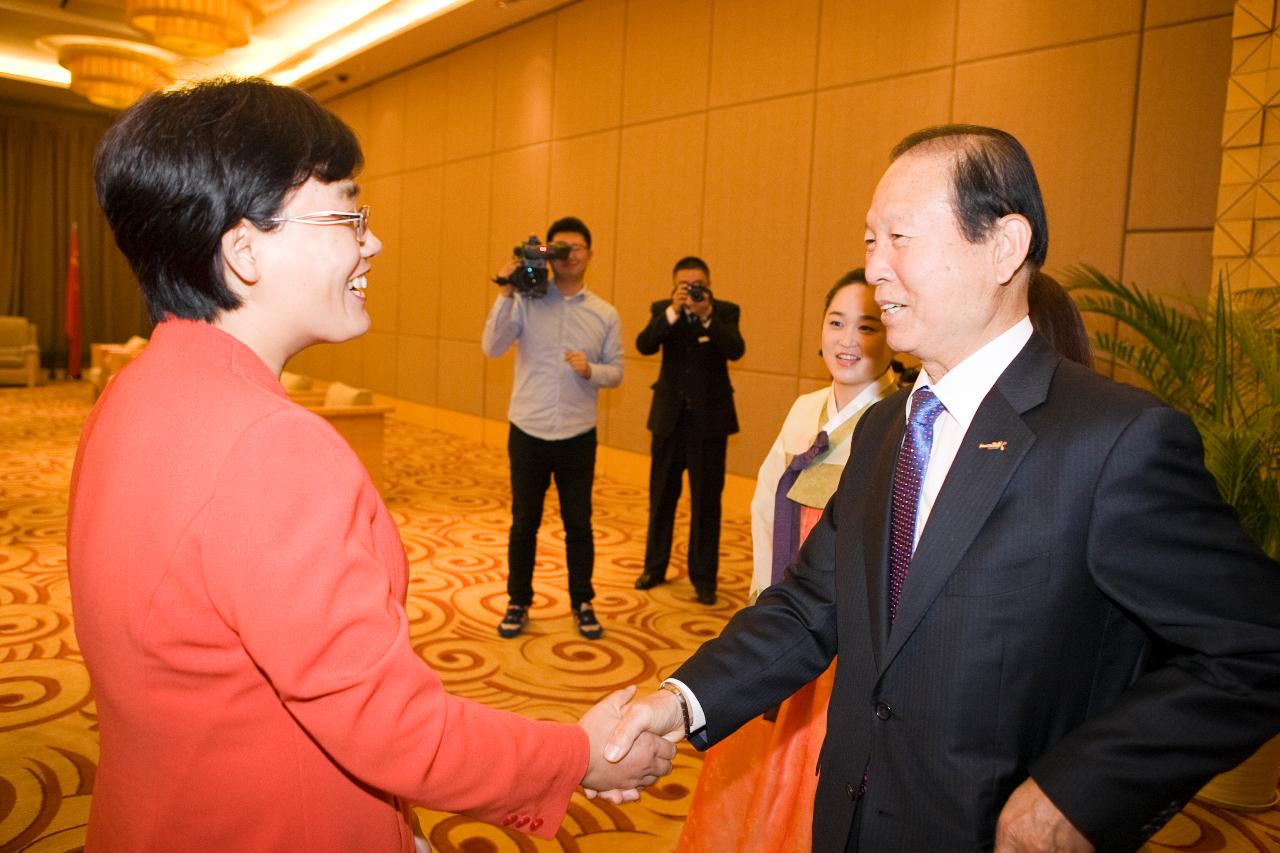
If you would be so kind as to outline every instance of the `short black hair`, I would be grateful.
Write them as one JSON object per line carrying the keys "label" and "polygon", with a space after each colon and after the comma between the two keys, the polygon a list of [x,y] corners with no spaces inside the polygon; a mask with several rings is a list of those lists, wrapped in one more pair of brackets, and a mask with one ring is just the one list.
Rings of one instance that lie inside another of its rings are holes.
{"label": "short black hair", "polygon": [[549,227],[547,233],[547,241],[551,242],[558,233],[565,232],[571,232],[581,234],[585,240],[587,248],[591,248],[592,243],[591,232],[584,222],[577,217],[567,216],[556,220]]}
{"label": "short black hair", "polygon": [[686,256],[677,261],[673,267],[672,276],[682,270],[694,269],[699,270],[710,280],[710,273],[708,265],[700,258],[696,256]]}
{"label": "short black hair", "polygon": [[843,274],[826,294],[824,301],[824,312],[829,309],[832,302],[839,291],[848,286],[854,284],[861,284],[869,286],[865,274],[865,269],[861,266]]}
{"label": "short black hair", "polygon": [[1019,141],[1006,131],[977,125],[949,124],[924,129],[908,135],[892,151],[893,160],[922,145],[939,146],[955,153],[952,177],[953,208],[963,236],[972,244],[984,240],[1000,218],[1012,214],[1021,214],[1030,222],[1032,233],[1026,263],[1032,273],[1044,264],[1048,249],[1048,225],[1041,191],[1029,156]]}
{"label": "short black hair", "polygon": [[130,262],[153,320],[159,322],[169,316],[207,321],[240,306],[240,300],[225,284],[220,242],[223,235],[243,219],[266,231],[280,226],[270,221],[280,210],[290,192],[312,178],[328,183],[352,178],[364,162],[360,146],[349,127],[305,93],[259,79],[220,78],[173,91],[150,94],[121,115],[99,144],[94,164],[97,195],[119,247]]}

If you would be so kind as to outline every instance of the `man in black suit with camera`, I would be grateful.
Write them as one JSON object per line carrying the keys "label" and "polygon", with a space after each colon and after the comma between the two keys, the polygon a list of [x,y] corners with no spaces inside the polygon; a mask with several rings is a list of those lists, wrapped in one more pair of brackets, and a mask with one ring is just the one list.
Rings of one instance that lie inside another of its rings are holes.
{"label": "man in black suit with camera", "polygon": [[662,350],[661,368],[648,420],[651,433],[650,514],[643,573],[636,582],[637,589],[649,589],[664,582],[672,545],[674,516],[682,488],[682,472],[689,471],[691,514],[687,567],[700,604],[715,604],[721,509],[727,437],[739,431],[726,362],[742,358],[745,348],[738,326],[740,310],[735,303],[713,299],[708,265],[700,258],[689,256],[674,264],[672,298],[652,303],[650,323],[638,334],[636,345],[641,354],[650,355]]}

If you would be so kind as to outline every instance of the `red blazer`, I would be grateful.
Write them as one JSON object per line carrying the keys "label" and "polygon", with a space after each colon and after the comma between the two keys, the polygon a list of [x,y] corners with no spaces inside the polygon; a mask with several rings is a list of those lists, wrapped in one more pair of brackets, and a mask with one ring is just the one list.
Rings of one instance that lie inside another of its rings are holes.
{"label": "red blazer", "polygon": [[68,557],[76,631],[92,680],[100,724],[101,754],[90,815],[87,850],[410,851],[413,843],[404,815],[407,801],[513,826],[549,839],[554,834],[588,762],[588,739],[577,726],[531,720],[450,695],[410,645],[404,606],[408,566],[396,525],[353,451],[323,419],[292,403],[268,368],[242,343],[206,323],[172,320],[159,325],[147,350],[111,382],[84,427],[71,486]]}

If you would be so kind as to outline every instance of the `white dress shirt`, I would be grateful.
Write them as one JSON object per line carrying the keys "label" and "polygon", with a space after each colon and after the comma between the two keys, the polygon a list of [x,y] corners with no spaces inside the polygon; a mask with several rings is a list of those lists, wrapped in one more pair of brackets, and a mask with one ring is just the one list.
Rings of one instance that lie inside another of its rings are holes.
{"label": "white dress shirt", "polygon": [[[935,383],[922,368],[911,393],[921,387],[930,387],[947,410],[934,423],[933,444],[924,480],[917,515],[915,538],[917,542],[966,433],[979,407],[997,380],[1030,339],[1033,329],[1029,316],[1025,317],[1016,324],[963,360]],[[693,692],[677,679],[666,679],[681,691],[687,701],[690,717],[690,733],[695,732],[706,726],[705,713]],[[907,412],[909,417],[910,401],[908,397]]]}
{"label": "white dress shirt", "polygon": [[[932,448],[921,490],[913,546],[917,543],[963,439],[978,409],[996,381],[1030,339],[1033,328],[1028,316],[959,363],[941,379],[934,383],[922,368],[911,393],[922,387],[930,387],[947,410],[934,423]],[[909,418],[911,402],[909,397],[905,408]]]}

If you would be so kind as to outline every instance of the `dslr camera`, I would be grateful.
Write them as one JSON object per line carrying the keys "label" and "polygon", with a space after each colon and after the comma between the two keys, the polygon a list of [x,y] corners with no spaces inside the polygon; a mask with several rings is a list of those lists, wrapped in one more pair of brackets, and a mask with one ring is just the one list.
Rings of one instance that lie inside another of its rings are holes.
{"label": "dslr camera", "polygon": [[702,284],[696,283],[687,286],[687,295],[692,302],[699,303],[706,299],[710,291],[708,287]]}
{"label": "dslr camera", "polygon": [[531,235],[526,242],[517,245],[513,250],[513,256],[518,262],[517,268],[506,277],[494,277],[494,282],[500,285],[512,285],[517,292],[525,296],[540,297],[546,293],[548,284],[548,265],[550,261],[567,259],[572,251],[569,244],[558,241],[543,245],[535,235]]}

